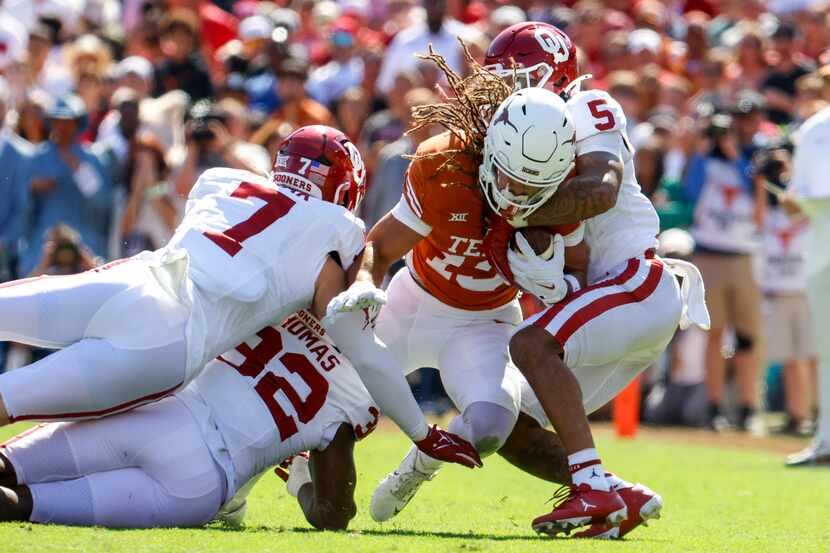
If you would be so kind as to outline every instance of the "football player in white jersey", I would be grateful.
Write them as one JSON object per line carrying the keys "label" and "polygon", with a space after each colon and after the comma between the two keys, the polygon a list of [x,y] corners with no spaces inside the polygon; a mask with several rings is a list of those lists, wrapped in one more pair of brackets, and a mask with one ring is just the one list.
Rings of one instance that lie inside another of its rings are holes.
{"label": "football player in white jersey", "polygon": [[471,445],[426,423],[405,380],[382,344],[376,339],[367,308],[384,300],[381,292],[364,280],[355,283],[364,247],[364,226],[352,213],[365,193],[364,168],[359,152],[342,132],[327,126],[308,126],[297,130],[282,142],[269,179],[246,171],[220,168],[204,172],[190,192],[184,219],[167,245],[162,249],[112,263],[79,275],[27,279],[6,284],[0,289],[0,339],[63,349],[22,370],[0,375],[0,425],[23,420],[69,420],[105,416],[157,400],[188,385],[209,361],[273,321],[278,321],[305,307],[318,317],[327,316],[329,333],[356,367],[381,408],[415,443],[435,456],[472,466],[480,462]]}
{"label": "football player in white jersey", "polygon": [[[603,470],[585,414],[605,404],[659,356],[672,337],[679,322],[708,324],[699,272],[687,263],[671,262],[686,277],[681,291],[673,274],[663,268],[670,262],[654,256],[659,220],[649,200],[642,195],[634,174],[633,151],[625,134],[625,117],[619,104],[603,91],[575,92],[577,82],[576,51],[568,36],[544,23],[522,23],[504,30],[490,45],[487,62],[494,71],[508,79],[517,78],[519,87],[546,87],[567,97],[567,116],[550,130],[499,106],[488,128],[478,180],[491,207],[517,227],[585,224],[585,242],[590,249],[587,282],[563,273],[562,240],[552,256],[506,250],[513,230],[509,223],[493,225],[481,249],[488,250],[488,260],[510,280],[551,306],[523,323],[510,340],[510,354],[521,371],[514,374],[521,387],[521,410],[531,416],[521,417],[499,453],[520,468],[547,480],[572,484],[556,497],[560,499],[552,513],[533,520],[534,529],[554,535],[577,526],[590,525],[579,537],[621,537],[648,518],[658,516],[663,500],[646,487],[629,483]],[[525,146],[523,138],[546,132],[561,143],[575,142],[575,173],[561,181],[549,201],[541,203],[553,191],[534,182],[535,153],[545,149]],[[420,484],[431,477],[430,466],[405,461],[374,490],[371,512],[397,513],[409,502]],[[571,125],[576,133],[559,139],[557,133]],[[559,436],[544,430],[550,418]],[[414,487],[397,485],[415,481]]]}
{"label": "football player in white jersey", "polygon": [[[587,287],[575,291],[524,322],[510,340],[511,358],[526,379],[521,408],[544,425],[551,421],[567,452],[572,484],[553,511],[532,521],[537,531],[555,534],[577,526],[592,525],[581,536],[621,537],[644,519],[659,512],[661,498],[643,486],[634,486],[604,471],[585,415],[609,401],[662,353],[678,327],[693,323],[709,327],[699,272],[689,263],[659,259],[655,254],[659,221],[651,202],[642,194],[634,173],[634,151],[626,135],[626,118],[619,104],[603,90],[579,91],[575,49],[569,37],[553,26],[532,22],[512,26],[498,35],[489,48],[486,63],[507,78],[517,77],[519,86],[542,86],[564,95],[576,133],[576,174],[563,182],[550,201],[527,217],[521,209],[502,212],[515,227],[585,222],[585,240],[590,250]],[[561,263],[507,253],[508,264],[518,285],[544,299],[544,289],[562,280]],[[505,186],[515,194],[528,193],[521,180],[509,179]],[[684,276],[683,289],[667,266]],[[499,183],[490,180],[487,193],[494,194]]]}
{"label": "football player in white jersey", "polygon": [[[296,497],[310,525],[323,529],[344,529],[355,514],[354,492],[356,476],[352,451],[355,442],[374,430],[379,412],[353,367],[310,314],[300,311],[279,325],[269,326],[210,363],[190,385],[173,396],[127,412],[93,420],[42,424],[0,445],[0,520],[129,528],[199,526],[217,517],[240,521],[245,511],[245,497],[261,474],[288,459],[288,492]],[[309,450],[311,465],[305,456],[292,457]]]}

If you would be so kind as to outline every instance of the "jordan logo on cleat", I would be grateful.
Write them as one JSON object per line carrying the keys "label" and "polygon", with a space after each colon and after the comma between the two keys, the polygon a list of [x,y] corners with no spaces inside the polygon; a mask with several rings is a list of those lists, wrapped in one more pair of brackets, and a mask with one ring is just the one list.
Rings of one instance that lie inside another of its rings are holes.
{"label": "jordan logo on cleat", "polygon": [[596,505],[591,504],[586,502],[585,500],[580,498],[580,502],[582,503],[583,509],[583,510],[587,511],[591,508],[596,508]]}
{"label": "jordan logo on cleat", "polygon": [[596,468],[593,468],[592,471],[590,478],[598,478],[603,475],[599,473],[598,473]]}

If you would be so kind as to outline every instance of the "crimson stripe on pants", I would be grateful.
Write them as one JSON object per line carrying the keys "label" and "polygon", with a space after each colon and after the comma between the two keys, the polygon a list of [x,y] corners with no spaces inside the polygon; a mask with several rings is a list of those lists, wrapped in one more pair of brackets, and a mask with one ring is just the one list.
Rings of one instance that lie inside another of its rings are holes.
{"label": "crimson stripe on pants", "polygon": [[639,259],[635,258],[629,260],[625,270],[616,277],[582,289],[568,297],[564,300],[552,306],[538,319],[532,324],[544,328],[563,310],[573,302],[589,292],[606,287],[622,285],[635,276],[639,269],[640,265]]}
{"label": "crimson stripe on pants", "polygon": [[554,335],[558,342],[562,345],[580,328],[589,321],[612,309],[625,305],[642,301],[651,295],[656,289],[660,281],[663,271],[663,265],[661,261],[655,259],[650,261],[650,269],[645,281],[633,291],[625,291],[601,297],[575,312],[558,330]]}
{"label": "crimson stripe on pants", "polygon": [[127,410],[145,403],[150,403],[161,399],[175,392],[184,382],[182,382],[166,390],[152,394],[102,410],[74,413],[65,413],[45,415],[40,414],[26,415],[18,417],[10,417],[10,422],[19,422],[29,420],[64,420],[80,418],[94,418],[112,414],[118,412]]}

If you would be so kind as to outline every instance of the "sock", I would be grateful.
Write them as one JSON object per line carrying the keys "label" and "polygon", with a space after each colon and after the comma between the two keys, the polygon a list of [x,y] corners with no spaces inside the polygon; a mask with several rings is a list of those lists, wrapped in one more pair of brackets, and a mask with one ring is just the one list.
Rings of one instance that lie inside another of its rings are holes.
{"label": "sock", "polygon": [[588,448],[574,453],[568,456],[569,471],[574,485],[585,484],[596,490],[606,491],[610,491],[610,484],[606,477],[606,473],[602,465],[597,452],[595,448]]}
{"label": "sock", "polygon": [[605,476],[609,483],[611,490],[616,490],[628,488],[633,488],[634,484],[624,480],[612,473],[606,472]]}
{"label": "sock", "polygon": [[708,406],[707,405],[708,414],[708,418],[710,421],[712,420],[721,414],[720,409],[719,403],[709,401]]}
{"label": "sock", "polygon": [[[432,474],[438,470],[443,464],[443,462],[435,459],[424,453],[413,446],[415,458],[414,463],[414,468],[418,471],[427,474]],[[462,415],[457,415],[448,425],[447,430],[469,440],[471,439],[468,425]]]}
{"label": "sock", "polygon": [[433,458],[419,450],[418,450],[416,446],[412,446],[415,451],[414,469],[422,473],[432,474],[438,470],[443,465],[442,461]]}
{"label": "sock", "polygon": [[747,424],[750,418],[754,415],[755,411],[753,407],[746,405],[742,405],[739,410],[739,426],[743,429],[747,429]]}

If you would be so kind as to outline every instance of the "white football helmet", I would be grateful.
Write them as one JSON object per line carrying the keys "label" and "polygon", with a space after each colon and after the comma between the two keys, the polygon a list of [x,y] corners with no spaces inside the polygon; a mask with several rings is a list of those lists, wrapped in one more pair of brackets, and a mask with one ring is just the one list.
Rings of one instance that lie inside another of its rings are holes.
{"label": "white football helmet", "polygon": [[[526,218],[548,200],[575,167],[575,130],[568,113],[565,102],[555,93],[543,88],[530,88],[513,92],[496,110],[487,129],[483,153],[483,162],[479,169],[479,183],[490,206],[494,211],[510,217]],[[499,185],[499,173],[534,190],[531,194],[516,195],[508,187]]]}

